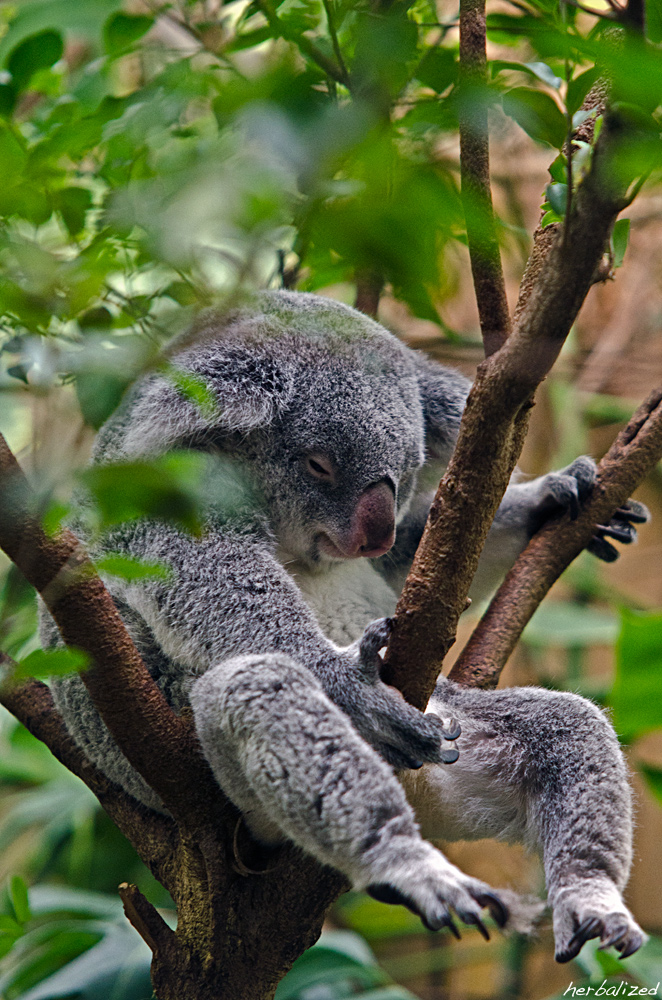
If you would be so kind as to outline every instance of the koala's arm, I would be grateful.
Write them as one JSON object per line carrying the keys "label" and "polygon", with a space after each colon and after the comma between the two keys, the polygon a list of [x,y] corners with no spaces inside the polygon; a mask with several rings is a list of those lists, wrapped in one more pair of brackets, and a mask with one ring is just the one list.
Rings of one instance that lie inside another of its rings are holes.
{"label": "koala's arm", "polygon": [[493,692],[463,689],[445,680],[439,683],[430,710],[454,716],[462,725],[458,761],[449,768],[427,767],[402,779],[425,835],[447,839],[473,839],[487,836],[524,841],[542,852],[550,904],[553,908],[557,961],[569,961],[589,938],[599,937],[603,946],[614,945],[624,958],[640,946],[645,938],[620,896],[628,877],[632,854],[632,806],[626,766],[615,733],[603,714],[590,702],[575,695],[532,688],[516,688]]}
{"label": "koala's arm", "polygon": [[280,652],[292,658],[314,674],[329,697],[348,715],[359,732],[391,765],[398,768],[418,766],[421,762],[440,759],[441,732],[436,722],[413,708],[379,680],[377,657],[364,656],[359,643],[342,650],[326,639],[293,581],[272,556],[266,541],[252,534],[212,529],[197,540],[165,524],[141,523],[108,539],[107,547],[122,549],[137,557],[165,562],[173,570],[173,581],[113,582],[113,595],[143,618],[167,659],[180,666],[190,681],[229,657]]}

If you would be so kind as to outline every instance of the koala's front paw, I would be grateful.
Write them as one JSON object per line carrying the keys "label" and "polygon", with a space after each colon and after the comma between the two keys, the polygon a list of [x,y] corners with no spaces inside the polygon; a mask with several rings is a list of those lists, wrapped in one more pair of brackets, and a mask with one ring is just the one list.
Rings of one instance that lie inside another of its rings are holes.
{"label": "koala's front paw", "polygon": [[[534,534],[549,517],[564,510],[569,511],[571,518],[576,520],[582,503],[589,497],[596,480],[597,466],[589,456],[581,456],[565,469],[546,475],[542,481],[542,490],[539,502],[531,514],[530,531]],[[646,523],[651,517],[645,505],[633,500],[629,500],[615,512],[607,525],[596,525],[595,533],[587,548],[596,557],[607,562],[614,562],[620,553],[606,538],[611,538],[623,544],[635,542],[637,538],[636,524]]]}
{"label": "koala's front paw", "polygon": [[367,892],[376,899],[388,903],[403,905],[419,916],[428,930],[438,930],[447,926],[458,939],[460,935],[453,918],[451,910],[466,924],[475,926],[487,941],[490,936],[482,921],[482,911],[485,907],[499,927],[505,927],[509,916],[508,908],[496,892],[487,885],[466,875],[429,844],[420,844],[420,849],[413,852],[406,849],[399,851],[388,866],[388,876],[386,880],[373,882],[367,886]]}
{"label": "koala's front paw", "polygon": [[[444,744],[453,742],[461,735],[461,726],[453,719],[444,720],[436,716],[422,713],[408,704],[397,690],[383,683],[380,677],[382,662],[379,651],[387,645],[393,620],[384,617],[369,624],[360,640],[349,647],[348,652],[355,660],[362,688],[351,700],[351,707],[345,708],[362,736],[397,770],[416,769],[426,762],[451,764],[459,758],[458,749]],[[348,687],[342,696],[349,707],[351,691]],[[333,700],[343,708],[343,703],[333,696]]]}
{"label": "koala's front paw", "polygon": [[614,946],[622,960],[638,950],[647,938],[623,903],[615,887],[605,891],[599,887],[593,890],[588,885],[562,891],[554,905],[554,931],[556,946],[556,960],[562,964],[576,957],[585,943],[590,939],[600,938],[600,949]]}
{"label": "koala's front paw", "polygon": [[604,561],[613,562],[618,558],[619,552],[606,538],[612,538],[624,544],[629,544],[637,540],[637,531],[634,525],[648,522],[650,518],[650,513],[645,505],[637,501],[629,500],[615,512],[607,525],[597,525],[594,537],[586,548],[594,555]]}
{"label": "koala's front paw", "polygon": [[565,469],[550,473],[542,478],[539,502],[531,514],[531,530],[534,534],[551,516],[567,510],[573,520],[577,518],[582,503],[589,497],[595,483],[597,474],[597,466],[589,456],[581,456]]}

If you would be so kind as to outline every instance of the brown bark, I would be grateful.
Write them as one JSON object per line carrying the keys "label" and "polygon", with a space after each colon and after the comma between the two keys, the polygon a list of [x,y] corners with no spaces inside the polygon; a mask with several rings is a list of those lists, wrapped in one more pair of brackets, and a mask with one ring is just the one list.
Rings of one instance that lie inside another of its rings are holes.
{"label": "brown bark", "polygon": [[555,581],[590,541],[596,525],[608,523],[614,511],[628,499],[634,489],[662,457],[662,387],[654,391],[638,409],[600,463],[598,480],[590,498],[575,521],[568,516],[548,522],[534,537],[508,574],[449,675],[451,679],[463,685],[487,688],[496,685],[501,671],[528,621]]}
{"label": "brown bark", "polygon": [[595,270],[601,260],[615,219],[625,202],[628,183],[612,169],[613,158],[627,140],[627,130],[616,114],[607,113],[593,156],[591,169],[573,200],[571,216],[542,249],[542,240],[536,245],[518,306],[513,331],[503,347],[481,364],[465,408],[455,453],[437,492],[419,549],[397,607],[393,631],[385,659],[384,678],[396,685],[413,704],[424,708],[432,692],[446,654],[455,640],[456,630],[488,531],[520,454],[535,389],[552,367],[593,280]]}
{"label": "brown bark", "polygon": [[459,114],[461,185],[473,280],[486,358],[502,347],[510,332],[510,320],[492,203],[489,163],[488,113],[485,101],[486,63],[485,0],[460,0],[460,59],[461,85]]}

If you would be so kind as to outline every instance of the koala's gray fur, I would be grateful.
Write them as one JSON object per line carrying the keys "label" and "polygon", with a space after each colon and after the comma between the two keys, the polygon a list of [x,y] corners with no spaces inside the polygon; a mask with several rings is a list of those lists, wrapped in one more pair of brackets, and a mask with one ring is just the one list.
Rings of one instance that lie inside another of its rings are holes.
{"label": "koala's gray fur", "polygon": [[[170,564],[176,582],[108,582],[124,620],[149,669],[175,710],[190,702],[202,747],[221,786],[263,842],[289,839],[378,898],[406,903],[432,928],[451,924],[450,908],[467,922],[479,924],[483,905],[503,924],[508,910],[488,886],[462,873],[419,835],[448,838],[500,837],[542,847],[559,957],[565,961],[596,935],[626,956],[644,939],[621,898],[631,859],[631,805],[626,769],[613,731],[600,710],[583,698],[532,688],[488,692],[462,689],[442,678],[426,715],[417,712],[380,681],[377,648],[385,642],[379,623],[364,631],[371,620],[392,614],[399,588],[421,534],[433,488],[453,449],[469,382],[409,350],[376,323],[342,304],[310,295],[274,291],[259,295],[228,317],[204,316],[194,339],[176,357],[176,365],[203,378],[218,400],[218,415],[209,419],[163,375],[146,377],[97,437],[95,462],[134,459],[180,447],[207,453],[208,522],[205,535],[197,540],[164,523],[135,522],[105,537],[103,547]],[[497,515],[474,587],[484,591],[500,578],[552,507],[575,505],[592,486],[596,467],[584,457],[563,472],[510,486]],[[55,699],[73,736],[102,770],[148,806],[161,810],[161,802],[119,753],[77,676],[54,683]],[[387,549],[392,511],[398,524],[396,545],[379,558],[343,558]],[[55,627],[45,615],[44,642],[57,642]],[[633,535],[625,512],[615,537]],[[455,756],[452,716],[463,727]]]}

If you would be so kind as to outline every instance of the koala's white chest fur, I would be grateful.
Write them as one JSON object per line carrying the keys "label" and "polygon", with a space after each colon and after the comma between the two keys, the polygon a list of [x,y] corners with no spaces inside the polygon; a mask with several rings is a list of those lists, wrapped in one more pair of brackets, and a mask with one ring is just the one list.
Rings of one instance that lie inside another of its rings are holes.
{"label": "koala's white chest fur", "polygon": [[376,618],[393,615],[398,596],[366,559],[357,559],[341,563],[332,564],[323,570],[313,571],[297,564],[286,567],[297,584],[306,602],[313,611],[325,635],[339,646],[344,646],[360,638],[367,624]]}

